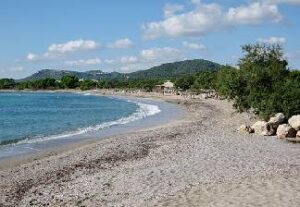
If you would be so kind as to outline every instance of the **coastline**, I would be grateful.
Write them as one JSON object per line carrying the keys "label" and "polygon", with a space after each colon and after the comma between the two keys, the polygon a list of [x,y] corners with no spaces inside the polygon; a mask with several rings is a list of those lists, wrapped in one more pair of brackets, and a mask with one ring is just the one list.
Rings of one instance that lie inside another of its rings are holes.
{"label": "coastline", "polygon": [[[27,162],[56,154],[88,144],[94,143],[102,139],[107,139],[111,137],[130,133],[134,131],[141,131],[168,124],[177,120],[185,118],[185,109],[177,103],[170,101],[171,104],[167,103],[163,100],[152,97],[144,98],[137,96],[133,96],[118,94],[104,94],[94,90],[92,91],[66,90],[47,91],[41,90],[39,91],[24,91],[24,93],[28,92],[47,93],[66,93],[87,94],[95,96],[103,96],[115,99],[119,99],[136,103],[154,105],[152,106],[157,106],[162,110],[157,114],[151,115],[141,119],[132,121],[123,125],[123,124],[117,125],[99,130],[92,133],[89,133],[51,140],[45,140],[32,146],[23,146],[29,150],[15,154],[4,157],[0,157],[0,170],[10,166],[11,167],[21,163]],[[166,117],[166,115],[174,113],[175,110],[178,114]],[[23,148],[22,146],[18,146],[19,149]],[[16,92],[11,90],[6,92]]]}
{"label": "coastline", "polygon": [[184,118],[165,125],[115,136],[76,147],[69,150],[14,166],[4,170],[0,170],[0,204],[5,205],[25,206],[29,205],[72,206],[90,206],[94,205],[109,206],[194,206],[200,205],[205,206],[296,206],[300,204],[297,194],[300,189],[300,150],[298,146],[273,137],[262,137],[254,134],[248,135],[236,133],[236,129],[241,122],[245,123],[252,122],[246,114],[236,114],[228,101],[212,100],[202,100],[168,97],[168,101],[179,103],[186,108],[186,113]]}

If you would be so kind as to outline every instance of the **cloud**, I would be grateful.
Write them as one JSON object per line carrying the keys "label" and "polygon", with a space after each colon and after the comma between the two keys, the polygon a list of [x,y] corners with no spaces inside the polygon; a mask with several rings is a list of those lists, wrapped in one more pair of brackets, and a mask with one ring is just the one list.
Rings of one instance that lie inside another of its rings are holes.
{"label": "cloud", "polygon": [[184,6],[179,4],[167,4],[166,6],[165,4],[164,11],[164,17],[167,18],[168,18],[174,15],[179,12],[183,11],[184,10]]}
{"label": "cloud", "polygon": [[99,47],[100,45],[94,41],[92,40],[84,40],[80,39],[78,40],[74,40],[59,44],[51,44],[46,52],[42,54],[38,54],[30,53],[26,56],[26,60],[29,61],[37,61],[54,59],[58,57],[62,57],[64,54],[69,53],[81,51],[93,50]]}
{"label": "cloud", "polygon": [[69,41],[65,43],[59,44],[53,44],[49,46],[48,51],[51,53],[66,53],[79,51],[90,50],[96,49],[98,46],[98,45],[95,41],[91,40],[86,40],[78,39],[80,40]]}
{"label": "cloud", "polygon": [[100,60],[102,59],[96,58],[92,59],[85,59],[87,60],[81,59],[77,60],[65,61],[65,65],[70,66],[82,66],[97,65],[103,62]]}
{"label": "cloud", "polygon": [[245,5],[233,8],[229,8],[226,12],[219,4],[214,3],[206,4],[193,0],[195,7],[192,11],[187,11],[179,13],[178,14],[166,17],[161,21],[147,23],[142,26],[144,39],[153,39],[166,36],[170,37],[191,36],[200,36],[211,32],[241,25],[248,25],[259,24],[265,22],[277,22],[281,20],[282,16],[279,12],[276,4],[273,4],[261,2],[255,2]]}
{"label": "cloud", "polygon": [[196,43],[192,43],[187,41],[183,41],[185,42],[182,42],[183,47],[190,49],[200,50],[204,50],[207,49],[205,45]]}
{"label": "cloud", "polygon": [[121,58],[120,61],[122,63],[128,64],[129,63],[134,63],[138,62],[138,57],[134,56],[125,56]]}
{"label": "cloud", "polygon": [[29,53],[26,57],[27,60],[30,61],[34,61],[38,59],[39,58],[38,55],[31,53]]}
{"label": "cloud", "polygon": [[286,38],[282,37],[272,37],[268,38],[261,38],[257,39],[258,42],[268,44],[277,44],[282,45],[286,43]]}
{"label": "cloud", "polygon": [[278,21],[282,20],[282,16],[279,12],[276,4],[271,4],[257,2],[255,2],[247,6],[242,6],[235,8],[230,8],[226,14],[227,21],[228,21],[234,24],[258,24],[264,21],[266,21],[270,20],[276,22],[280,22]]}
{"label": "cloud", "polygon": [[105,59],[104,62],[108,64],[112,64],[116,62],[116,60],[112,59]]}
{"label": "cloud", "polygon": [[165,47],[161,48],[152,48],[143,50],[140,52],[140,56],[142,60],[147,61],[159,61],[163,60],[164,61],[181,59],[182,58],[182,54],[180,50],[175,48],[168,47]]}
{"label": "cloud", "polygon": [[160,47],[156,47],[154,48],[144,49],[139,52],[139,55],[135,56],[134,55],[132,59],[133,61],[132,62],[128,61],[119,61],[123,64],[120,68],[121,71],[126,71],[126,72],[130,71],[134,71],[143,69],[147,69],[151,67],[165,63],[182,60],[185,60],[184,55],[182,51],[176,48],[166,47],[158,48]]}
{"label": "cloud", "polygon": [[121,39],[114,41],[116,42],[110,43],[108,44],[108,48],[116,49],[116,48],[118,49],[122,49],[129,48],[133,46],[133,42],[129,39],[127,38],[123,38],[125,39]]}

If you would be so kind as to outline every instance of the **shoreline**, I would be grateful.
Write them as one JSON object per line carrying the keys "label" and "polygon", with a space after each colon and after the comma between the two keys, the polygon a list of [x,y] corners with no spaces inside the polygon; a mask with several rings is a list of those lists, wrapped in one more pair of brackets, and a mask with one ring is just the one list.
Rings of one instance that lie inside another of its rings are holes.
{"label": "shoreline", "polygon": [[[26,159],[26,163],[34,160],[39,159],[50,156],[55,154],[56,155],[65,151],[69,150],[94,143],[99,141],[103,139],[108,139],[112,137],[124,135],[132,133],[134,131],[143,131],[153,129],[157,127],[166,126],[171,123],[185,118],[186,114],[184,107],[177,103],[170,101],[174,108],[174,109],[170,108],[165,104],[166,100],[164,99],[159,99],[152,97],[142,98],[144,97],[136,96],[122,95],[108,94],[106,95],[98,91],[58,90],[60,91],[50,91],[55,93],[73,93],[82,95],[88,93],[94,96],[101,96],[120,99],[126,101],[130,101],[158,106],[164,110],[154,115],[156,118],[149,116],[140,120],[133,121],[128,123],[124,125],[118,125],[103,129],[93,133],[84,134],[81,138],[74,138],[70,137],[53,140],[46,140],[45,139],[46,143],[42,142],[41,143],[42,146],[39,151],[35,150],[28,151],[23,154],[18,154],[6,157],[0,158],[0,170],[9,167],[15,166],[18,164],[23,164]],[[175,110],[176,108],[181,112],[174,117],[167,118],[161,117],[165,114]],[[49,91],[25,91],[25,93],[28,92],[48,93]],[[47,146],[47,141],[51,143],[50,146]],[[52,144],[53,143],[64,143],[62,144]]]}
{"label": "shoreline", "polygon": [[[0,205],[25,206],[29,205],[70,206],[181,206],[214,206],[299,206],[300,202],[297,198],[300,188],[300,149],[298,145],[288,143],[274,137],[262,137],[254,134],[248,135],[236,133],[236,129],[241,122],[245,123],[250,122],[248,114],[237,114],[232,108],[231,104],[226,101],[214,100],[183,99],[178,101],[188,110],[185,118],[167,125],[116,136],[79,147],[72,150],[36,160],[4,170],[0,170]],[[175,98],[170,100],[176,103]]]}

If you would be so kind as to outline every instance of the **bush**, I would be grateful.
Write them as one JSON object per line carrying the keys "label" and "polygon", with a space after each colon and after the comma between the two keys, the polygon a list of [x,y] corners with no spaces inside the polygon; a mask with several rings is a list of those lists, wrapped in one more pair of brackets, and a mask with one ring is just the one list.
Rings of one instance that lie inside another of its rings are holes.
{"label": "bush", "polygon": [[245,55],[239,62],[239,69],[224,68],[218,73],[216,87],[217,91],[226,98],[234,100],[234,106],[240,111],[245,111],[249,109],[255,109],[260,117],[267,119],[272,115],[278,112],[283,112],[288,117],[298,113],[300,113],[300,77],[299,72],[292,72],[287,69],[287,62],[283,57],[282,47],[275,45],[256,44],[254,45],[247,45],[243,47]]}
{"label": "bush", "polygon": [[217,73],[214,71],[205,71],[197,74],[194,80],[192,87],[193,91],[200,93],[202,89],[209,90],[209,89],[213,89],[215,88]]}

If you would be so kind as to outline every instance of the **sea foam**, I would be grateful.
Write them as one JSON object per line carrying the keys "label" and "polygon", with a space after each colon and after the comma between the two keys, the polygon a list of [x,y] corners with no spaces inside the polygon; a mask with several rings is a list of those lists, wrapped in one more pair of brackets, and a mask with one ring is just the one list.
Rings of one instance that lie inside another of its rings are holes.
{"label": "sea foam", "polygon": [[109,128],[115,126],[120,125],[124,125],[134,121],[140,120],[150,116],[152,116],[161,112],[160,108],[159,107],[155,105],[142,103],[128,100],[128,102],[132,102],[138,105],[137,111],[127,117],[123,117],[117,120],[113,121],[105,122],[97,125],[91,126],[84,128],[80,128],[74,131],[67,132],[60,134],[56,135],[52,135],[44,137],[38,137],[27,139],[22,140],[14,144],[29,144],[43,142],[49,140],[53,140],[67,138],[85,134],[87,133],[94,132]]}

